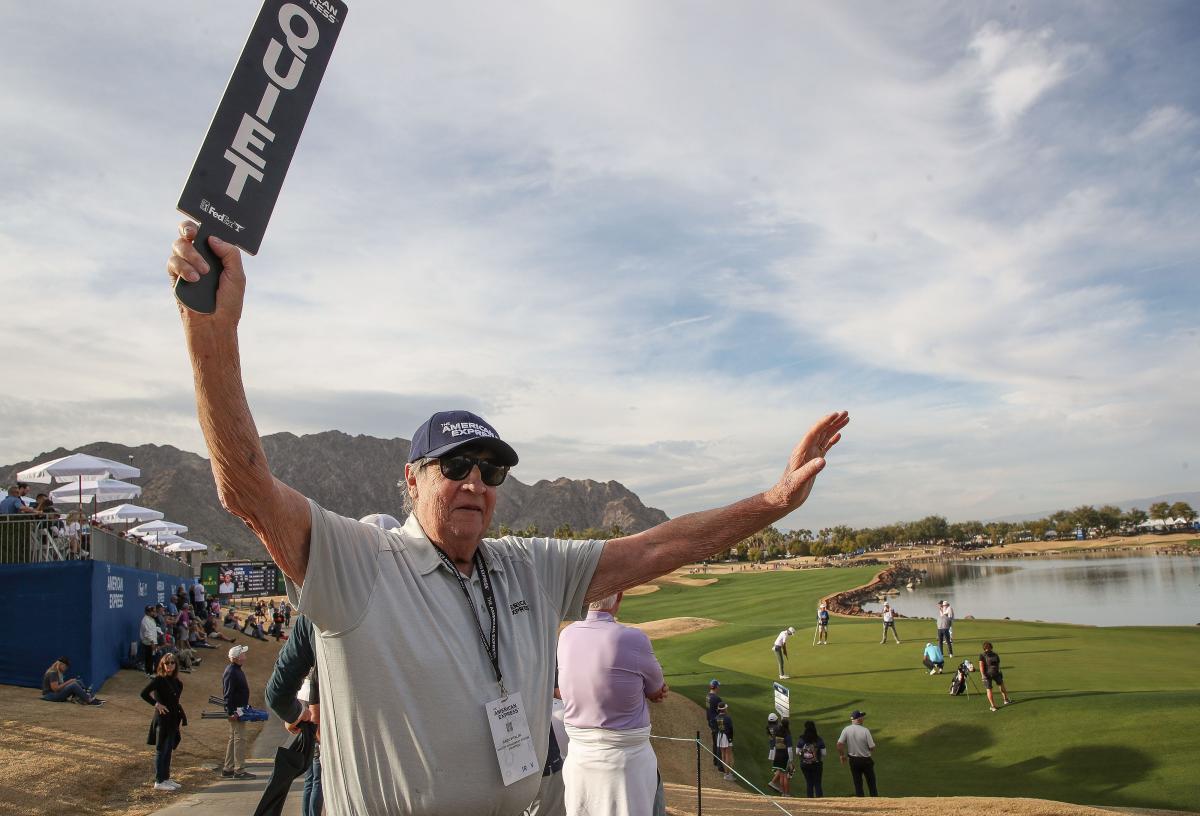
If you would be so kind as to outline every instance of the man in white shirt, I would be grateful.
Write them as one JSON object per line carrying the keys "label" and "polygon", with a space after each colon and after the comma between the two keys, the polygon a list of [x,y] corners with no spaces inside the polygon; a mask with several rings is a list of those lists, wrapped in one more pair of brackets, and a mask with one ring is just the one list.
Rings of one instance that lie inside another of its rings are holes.
{"label": "man in white shirt", "polygon": [[773,649],[777,660],[779,672],[779,679],[789,679],[789,675],[785,674],[785,660],[787,657],[787,642],[789,638],[795,634],[795,628],[789,626],[788,628],[780,632],[774,642]]}
{"label": "man in white shirt", "polygon": [[143,661],[143,668],[146,676],[154,676],[154,653],[157,646],[160,632],[157,621],[153,615],[156,609],[155,605],[146,605],[144,612],[144,616],[141,620],[139,630],[139,638]]}

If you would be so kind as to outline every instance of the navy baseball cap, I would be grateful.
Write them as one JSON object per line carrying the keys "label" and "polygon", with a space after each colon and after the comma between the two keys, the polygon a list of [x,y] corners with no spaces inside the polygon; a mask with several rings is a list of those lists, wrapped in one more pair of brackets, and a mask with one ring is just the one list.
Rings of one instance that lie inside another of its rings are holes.
{"label": "navy baseball cap", "polygon": [[418,428],[412,438],[409,461],[414,462],[422,458],[437,458],[448,454],[461,447],[472,445],[491,451],[497,456],[497,463],[510,467],[518,464],[518,457],[514,449],[501,439],[493,427],[479,416],[467,411],[453,410],[436,413]]}

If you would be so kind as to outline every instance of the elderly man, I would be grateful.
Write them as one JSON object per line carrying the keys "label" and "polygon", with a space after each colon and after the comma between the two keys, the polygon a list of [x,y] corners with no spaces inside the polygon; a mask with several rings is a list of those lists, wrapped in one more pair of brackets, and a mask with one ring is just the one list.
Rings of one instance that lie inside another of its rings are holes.
{"label": "elderly man", "polygon": [[570,625],[560,633],[558,648],[560,687],[565,706],[564,719],[572,746],[563,771],[568,816],[637,816],[651,812],[658,783],[657,760],[649,741],[650,721],[648,702],[660,702],[669,690],[646,633],[615,621],[623,593],[616,593],[591,604],[586,620]]}
{"label": "elderly man", "polygon": [[[403,528],[387,532],[325,510],[271,475],[247,402],[240,372],[237,330],[247,283],[239,251],[223,241],[208,239],[224,270],[212,315],[180,310],[196,385],[199,420],[209,449],[218,492],[224,506],[253,528],[287,578],[289,597],[315,625],[317,662],[324,684],[322,745],[326,755],[325,802],[329,814],[520,813],[536,795],[547,748],[557,629],[561,619],[578,619],[584,605],[721,551],[802,506],[849,418],[843,412],[821,418],[794,449],[779,481],[767,490],[726,507],[678,517],[646,531],[604,542],[517,538],[487,539],[500,485],[519,457],[487,422],[462,410],[435,414],[415,432],[402,488],[413,509]],[[169,276],[195,281],[209,269],[193,245],[196,225],[184,222],[167,265]]]}

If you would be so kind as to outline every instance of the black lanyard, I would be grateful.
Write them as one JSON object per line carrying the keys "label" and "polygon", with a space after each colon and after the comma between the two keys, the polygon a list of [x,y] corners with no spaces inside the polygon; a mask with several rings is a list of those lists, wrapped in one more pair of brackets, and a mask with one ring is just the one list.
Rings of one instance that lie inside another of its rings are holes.
{"label": "black lanyard", "polygon": [[486,608],[490,619],[490,640],[485,634],[475,611],[474,604],[465,579],[449,557],[441,548],[430,542],[444,564],[456,578],[466,601],[472,620],[476,625],[478,636],[486,651],[495,673],[502,697],[507,697],[507,692],[504,686],[498,659],[498,618],[494,596],[487,565],[478,546],[473,556],[473,563],[479,575]]}

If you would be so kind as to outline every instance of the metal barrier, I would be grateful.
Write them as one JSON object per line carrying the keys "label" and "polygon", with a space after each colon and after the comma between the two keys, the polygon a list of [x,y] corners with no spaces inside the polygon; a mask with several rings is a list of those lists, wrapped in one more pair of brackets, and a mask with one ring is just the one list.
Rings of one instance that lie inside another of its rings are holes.
{"label": "metal barrier", "polygon": [[195,573],[192,566],[93,525],[87,536],[71,535],[63,518],[0,516],[0,563],[48,563],[73,560],[94,560],[187,578],[193,577]]}
{"label": "metal barrier", "polygon": [[[696,800],[696,816],[702,816],[703,810],[702,787],[702,758],[705,753],[719,763],[721,759],[712,752],[701,738],[701,733],[697,732],[695,738],[684,738],[650,734],[650,739],[678,743],[694,743],[696,759],[695,778]],[[791,811],[782,806],[776,798],[764,792],[734,768],[724,766],[727,772],[737,777],[758,796],[762,804],[770,807],[786,816],[791,816]]]}

